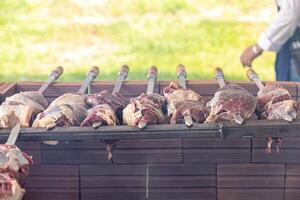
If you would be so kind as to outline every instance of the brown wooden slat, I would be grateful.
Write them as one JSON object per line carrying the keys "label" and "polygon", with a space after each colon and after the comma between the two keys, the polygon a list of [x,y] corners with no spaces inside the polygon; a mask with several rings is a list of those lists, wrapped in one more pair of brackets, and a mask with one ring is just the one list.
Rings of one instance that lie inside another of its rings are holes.
{"label": "brown wooden slat", "polygon": [[300,165],[293,165],[289,164],[287,165],[286,176],[286,187],[285,194],[286,200],[298,200],[300,195]]}
{"label": "brown wooden slat", "polygon": [[218,200],[257,200],[282,200],[284,199],[283,195],[284,191],[284,189],[264,189],[258,188],[260,189],[219,189],[218,192]]}
{"label": "brown wooden slat", "polygon": [[204,139],[183,139],[183,151],[184,155],[183,155],[185,163],[250,163],[250,139],[208,139],[202,138]]}
{"label": "brown wooden slat", "polygon": [[223,164],[217,166],[217,187],[218,199],[228,200],[249,199],[283,199],[285,168],[285,166],[280,164]]}
{"label": "brown wooden slat", "polygon": [[16,83],[4,83],[6,84],[2,84],[0,87],[0,97],[1,103],[5,101],[5,98],[10,96],[14,94],[16,91]]}
{"label": "brown wooden slat", "polygon": [[26,193],[24,197],[24,200],[54,200],[52,199],[59,200],[79,200],[79,191],[76,189],[69,189],[66,191],[67,190],[55,189],[51,190],[47,189],[26,189]]}
{"label": "brown wooden slat", "polygon": [[210,199],[216,199],[216,166],[213,164],[200,165],[178,164],[153,164],[149,166],[149,199]]}
{"label": "brown wooden slat", "polygon": [[146,165],[82,165],[80,168],[80,172],[81,176],[80,180],[81,192],[81,200],[88,199],[144,199],[146,195]]}
{"label": "brown wooden slat", "polygon": [[182,143],[181,139],[167,139],[157,140],[123,140],[119,141],[115,150],[114,151],[114,163],[124,164],[137,163],[178,163],[182,162]]}
{"label": "brown wooden slat", "polygon": [[36,165],[31,167],[29,176],[25,180],[24,186],[26,191],[25,199],[31,200],[50,199],[79,199],[79,168],[76,166],[49,165],[48,165]]}
{"label": "brown wooden slat", "polygon": [[283,137],[282,145],[280,148],[279,152],[276,152],[276,146],[277,145],[273,144],[272,153],[270,154],[266,154],[265,151],[267,145],[267,141],[264,139],[254,139],[253,142],[252,158],[254,163],[300,163],[299,159],[298,159],[300,155],[300,139],[298,138],[288,138]]}
{"label": "brown wooden slat", "polygon": [[149,193],[149,200],[216,200],[216,193],[215,188],[187,188],[166,188],[162,190],[160,189],[155,189],[151,190],[151,193]]}

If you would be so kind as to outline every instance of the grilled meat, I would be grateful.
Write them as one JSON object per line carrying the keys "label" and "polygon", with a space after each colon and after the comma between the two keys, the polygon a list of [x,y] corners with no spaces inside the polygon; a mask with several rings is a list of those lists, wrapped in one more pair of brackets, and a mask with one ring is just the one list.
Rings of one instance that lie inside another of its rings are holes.
{"label": "grilled meat", "polygon": [[255,110],[257,103],[256,98],[243,88],[235,84],[229,84],[220,88],[215,94],[212,100],[207,103],[207,107],[211,110],[209,117],[204,121],[207,123],[225,121],[234,121],[240,124],[243,123],[244,119],[249,118]]}

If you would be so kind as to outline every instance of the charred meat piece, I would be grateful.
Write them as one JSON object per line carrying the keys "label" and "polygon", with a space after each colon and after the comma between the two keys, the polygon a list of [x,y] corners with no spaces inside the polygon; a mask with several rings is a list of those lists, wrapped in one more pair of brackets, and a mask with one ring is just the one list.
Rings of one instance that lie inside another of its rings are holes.
{"label": "charred meat piece", "polygon": [[48,105],[48,104],[47,100],[43,97],[43,95],[37,92],[33,91],[30,91],[26,92],[21,92],[13,95],[13,96],[6,98],[5,102],[2,103],[0,107],[0,127],[5,128],[10,128],[17,124],[19,121],[21,125],[23,127],[29,127],[31,122],[35,118],[37,114],[45,110]]}
{"label": "charred meat piece", "polygon": [[121,123],[122,121],[122,114],[123,110],[126,106],[128,103],[126,99],[121,95],[118,93],[110,93],[106,91],[104,91],[97,93],[89,95],[88,95],[87,99],[87,103],[91,109],[89,110],[86,118],[81,125],[82,126],[99,125],[97,126],[104,125],[111,125],[113,126]]}
{"label": "charred meat piece", "polygon": [[27,176],[29,172],[29,166],[33,163],[32,158],[32,157],[23,152],[17,147],[15,145],[5,144],[0,144],[0,173],[6,173],[10,175],[8,176],[14,177]]}
{"label": "charred meat piece", "polygon": [[215,94],[212,100],[207,103],[207,107],[211,110],[209,117],[207,118],[205,122],[208,123],[224,121],[234,121],[240,124],[242,124],[245,119],[250,117],[255,110],[257,103],[256,98],[243,88],[235,84],[229,84],[220,88]]}
{"label": "charred meat piece", "polygon": [[53,126],[79,126],[86,116],[87,112],[86,105],[86,96],[82,94],[76,93],[68,93],[59,97],[51,103],[49,107],[43,112],[39,113],[39,114],[33,124],[34,129],[35,128],[50,128]]}
{"label": "charred meat piece", "polygon": [[147,125],[152,124],[163,124],[167,123],[167,118],[166,118],[164,113],[163,112],[163,106],[165,106],[166,101],[164,97],[157,94],[143,94],[131,100],[131,103],[127,105],[127,106],[123,111],[123,123],[129,125],[137,125],[141,128],[142,128]]}
{"label": "charred meat piece", "polygon": [[290,94],[287,90],[277,83],[268,83],[261,89],[260,89],[257,95],[257,99],[258,103],[257,109],[260,114],[260,117],[264,119],[270,119],[268,120],[277,119],[283,119],[290,122],[296,119],[297,114],[298,104],[297,102],[291,99],[291,95]]}
{"label": "charred meat piece", "polygon": [[205,102],[201,96],[199,94],[192,90],[188,89],[183,89],[179,86],[173,82],[171,82],[169,86],[164,89],[164,96],[166,97],[168,104],[168,115],[170,118],[170,123],[173,124],[179,123],[183,123],[184,114],[185,115],[190,115],[192,118],[194,122],[203,123],[208,115],[208,111],[206,107]]}
{"label": "charred meat piece", "polygon": [[21,187],[16,179],[10,176],[9,174],[5,173],[0,173],[0,199],[3,200],[22,200],[25,193],[25,190],[22,188]]}

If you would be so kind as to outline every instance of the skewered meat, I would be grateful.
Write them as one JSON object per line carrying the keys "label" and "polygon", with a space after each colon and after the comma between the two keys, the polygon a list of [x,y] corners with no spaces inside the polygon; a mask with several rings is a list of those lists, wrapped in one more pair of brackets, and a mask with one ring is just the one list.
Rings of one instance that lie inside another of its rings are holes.
{"label": "skewered meat", "polygon": [[68,93],[59,97],[51,103],[49,107],[43,112],[39,113],[36,119],[33,124],[34,129],[35,128],[51,128],[52,124],[54,126],[79,126],[86,116],[87,112],[86,105],[86,96],[82,94],[74,93]]}
{"label": "skewered meat", "polygon": [[118,93],[110,93],[106,91],[103,91],[98,93],[92,94],[87,97],[87,104],[91,107],[92,107],[88,112],[86,119],[82,122],[81,126],[89,126],[94,124],[94,123],[113,126],[120,124],[122,120],[122,112],[125,107],[126,107],[127,103],[127,102],[123,96]]}
{"label": "skewered meat", "polygon": [[0,127],[4,128],[8,128],[12,127],[18,123],[19,121],[21,125],[23,127],[29,127],[30,123],[35,117],[38,113],[42,112],[48,105],[48,104],[47,100],[43,97],[43,95],[37,92],[33,91],[29,91],[27,92],[21,92],[13,95],[13,96],[6,98],[5,102],[2,103],[0,107]]}
{"label": "skewered meat", "polygon": [[5,144],[0,144],[0,173],[7,173],[12,177],[17,177],[24,176],[28,175],[29,171],[29,166],[33,163],[32,158],[32,157],[23,152],[17,147],[15,145]]}
{"label": "skewered meat", "polygon": [[22,200],[23,197],[25,193],[25,190],[22,188],[21,187],[16,179],[11,177],[9,174],[5,173],[0,173],[0,199],[3,200]]}
{"label": "skewered meat", "polygon": [[169,86],[164,89],[164,96],[166,97],[168,104],[168,116],[170,116],[170,122],[171,124],[175,124],[182,121],[184,117],[184,115],[190,115],[192,118],[194,122],[198,122],[200,123],[204,122],[208,114],[208,111],[206,107],[205,102],[201,96],[199,94],[192,90],[188,89],[183,89],[173,82],[171,82]]}
{"label": "skewered meat", "polygon": [[254,111],[256,107],[257,103],[256,98],[243,88],[235,84],[229,84],[220,88],[215,94],[212,100],[207,103],[207,105],[211,110],[209,117],[204,121],[207,123],[224,121],[228,120],[229,121],[235,121],[241,125],[245,119],[250,117]]}
{"label": "skewered meat", "polygon": [[123,111],[123,123],[129,125],[137,125],[156,124],[163,124],[167,123],[167,120],[164,113],[163,112],[166,101],[164,97],[157,94],[144,94],[144,93],[139,96],[131,100],[131,103],[127,105],[127,106]]}
{"label": "skewered meat", "polygon": [[257,95],[258,104],[257,109],[260,114],[260,117],[271,120],[274,119],[284,119],[288,121],[293,121],[293,119],[296,119],[298,104],[297,102],[291,99],[291,95],[290,94],[287,90],[280,85],[276,83],[267,83],[264,87],[260,89]]}
{"label": "skewered meat", "polygon": [[102,104],[94,107],[89,110],[87,116],[81,124],[81,126],[95,126],[94,123],[99,123],[99,125],[106,124],[104,125],[114,126],[120,124],[117,116],[114,110],[107,104]]}

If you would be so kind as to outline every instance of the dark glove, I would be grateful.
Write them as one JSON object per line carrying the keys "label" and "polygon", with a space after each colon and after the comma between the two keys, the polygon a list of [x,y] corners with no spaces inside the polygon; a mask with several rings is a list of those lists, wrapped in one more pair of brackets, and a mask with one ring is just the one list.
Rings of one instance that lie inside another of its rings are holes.
{"label": "dark glove", "polygon": [[253,44],[255,45],[252,45],[244,50],[240,58],[241,63],[244,67],[247,66],[251,67],[252,65],[253,60],[259,56],[263,53],[263,51],[257,44]]}

